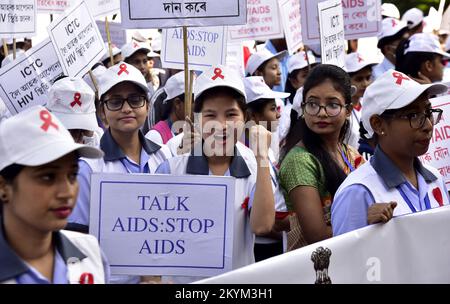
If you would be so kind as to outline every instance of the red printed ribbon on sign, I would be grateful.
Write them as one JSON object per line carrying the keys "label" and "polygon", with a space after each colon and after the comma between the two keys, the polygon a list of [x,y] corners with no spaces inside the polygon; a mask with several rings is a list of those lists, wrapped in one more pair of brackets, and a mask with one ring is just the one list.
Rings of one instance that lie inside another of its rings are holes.
{"label": "red printed ribbon on sign", "polygon": [[433,188],[432,193],[434,197],[441,207],[444,205],[443,200],[443,196],[441,191],[439,187],[438,187],[434,189]]}

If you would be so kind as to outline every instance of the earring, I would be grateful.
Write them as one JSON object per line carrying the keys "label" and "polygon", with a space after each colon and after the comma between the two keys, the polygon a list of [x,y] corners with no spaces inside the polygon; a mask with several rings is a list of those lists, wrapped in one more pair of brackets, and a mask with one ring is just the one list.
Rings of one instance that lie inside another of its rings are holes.
{"label": "earring", "polygon": [[381,135],[384,136],[385,134],[384,130],[383,132],[382,130]]}

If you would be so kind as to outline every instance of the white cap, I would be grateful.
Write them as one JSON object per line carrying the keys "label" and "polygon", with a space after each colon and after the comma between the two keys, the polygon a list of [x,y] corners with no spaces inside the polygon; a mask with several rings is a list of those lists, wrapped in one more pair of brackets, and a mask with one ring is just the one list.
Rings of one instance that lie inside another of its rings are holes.
{"label": "white cap", "polygon": [[422,52],[435,53],[443,56],[447,59],[450,59],[450,54],[442,51],[440,43],[438,39],[435,35],[428,33],[417,33],[409,38],[409,44],[405,49],[405,54],[411,52]]}
{"label": "white cap", "polygon": [[345,68],[344,68],[347,73],[354,73],[359,71],[366,67],[371,66],[378,64],[379,63],[372,60],[367,60],[359,53],[350,53],[345,56]]}
{"label": "white cap", "polygon": [[157,53],[152,50],[149,51],[151,52],[147,53],[147,57],[151,58],[154,57],[160,57],[160,54]]}
{"label": "white cap", "polygon": [[[182,71],[170,77],[167,81],[164,87],[164,92],[165,90],[167,97],[164,99],[164,103],[165,102],[172,99],[185,93],[185,78],[184,71]],[[195,85],[195,81],[194,79],[194,83]]]}
{"label": "white cap", "polygon": [[408,26],[409,29],[411,29],[419,25],[424,19],[424,15],[422,11],[420,9],[416,8],[412,8],[407,11],[406,11],[402,17],[402,21],[406,22]]}
{"label": "white cap", "polygon": [[155,51],[161,51],[162,41],[162,37],[160,33],[157,33],[153,38],[151,41],[151,48]]}
{"label": "white cap", "polygon": [[46,164],[56,160],[72,152],[77,151],[80,157],[93,158],[99,158],[103,156],[103,152],[96,148],[75,143],[71,135],[59,120],[46,109],[41,106],[34,106],[4,121],[0,125],[0,171],[9,166],[15,164],[26,166],[38,166]]}
{"label": "white cap", "polygon": [[303,94],[304,88],[302,87],[297,90],[293,100],[292,110],[294,110],[298,113],[298,117],[302,116],[303,112],[302,110]]}
{"label": "white cap", "polygon": [[304,51],[295,54],[289,57],[287,64],[289,74],[296,70],[302,69],[307,67],[308,65],[308,59],[309,61],[310,66],[311,65],[316,63],[316,59],[312,52],[308,51],[307,55]]}
{"label": "white cap", "polygon": [[404,29],[407,28],[407,24],[403,21],[398,20],[393,18],[386,18],[382,20],[382,29],[378,36],[379,41],[378,44],[378,48],[380,48],[380,43],[383,39],[394,36]]}
{"label": "white cap", "polygon": [[233,89],[246,98],[245,88],[242,79],[238,73],[234,70],[224,66],[219,65],[209,69],[201,74],[198,78],[195,84],[194,89],[194,100],[197,100],[200,95],[207,90],[217,87],[228,87]]}
{"label": "white cap", "polygon": [[99,76],[98,80],[99,92],[99,96],[101,97],[108,91],[113,87],[118,84],[124,82],[131,82],[137,85],[143,89],[147,94],[149,90],[146,82],[144,77],[140,71],[133,66],[123,62],[115,65],[106,70],[103,74]]}
{"label": "white cap", "polygon": [[[3,38],[3,39],[8,45],[13,44],[14,41],[13,38]],[[23,38],[16,38],[16,43],[25,42],[25,38],[21,37]]]}
{"label": "white cap", "polygon": [[445,51],[449,51],[450,49],[450,36],[449,36],[446,41],[445,47]]}
{"label": "white cap", "polygon": [[381,7],[381,10],[382,16],[389,17],[393,18],[400,19],[400,12],[396,5],[395,5],[391,3],[383,3]]}
{"label": "white cap", "polygon": [[367,88],[363,97],[364,102],[364,106],[362,109],[362,116],[361,120],[364,127],[368,132],[367,137],[370,138],[373,136],[374,132],[370,124],[370,118],[374,115],[380,115],[388,110],[400,109],[412,103],[422,94],[427,91],[429,95],[435,95],[447,92],[448,89],[446,85],[440,84],[430,84],[422,85],[400,72],[391,69],[382,75],[371,85]]}
{"label": "white cap", "polygon": [[131,41],[133,42],[128,43],[123,46],[122,45],[121,52],[122,54],[124,59],[128,58],[138,51],[142,51],[146,53],[149,53],[151,50],[148,44],[146,43],[139,42],[135,41]]}
{"label": "white cap", "polygon": [[244,82],[245,90],[247,98],[246,102],[248,104],[257,100],[262,99],[274,99],[281,98],[281,99],[289,97],[291,93],[288,93],[273,91],[265,82],[263,77],[259,76],[253,76],[244,78]]}
{"label": "white cap", "polygon": [[[1,63],[1,67],[3,67],[10,63],[14,61],[13,56],[14,58],[13,53],[9,53],[3,60]],[[21,55],[25,53],[26,52],[21,49],[17,49],[16,52],[16,59]]]}
{"label": "white cap", "polygon": [[[98,80],[101,75],[103,75],[103,73],[107,71],[107,69],[104,65],[100,64],[92,70],[92,74],[97,84],[98,84]],[[90,76],[90,74],[86,74],[86,75],[82,77],[86,84],[88,84],[91,89],[95,92],[96,89]]]}
{"label": "white cap", "polygon": [[[103,57],[102,57],[100,61],[104,62],[103,61],[110,58],[109,47],[108,43],[105,43],[105,46],[107,51]],[[115,45],[113,43],[112,48],[112,55],[115,56],[121,53],[121,49],[120,49]]]}
{"label": "white cap", "polygon": [[68,129],[80,129],[94,131],[98,129],[98,125],[96,117],[95,98],[95,94],[91,88],[80,78],[72,78],[66,77],[55,82],[49,91],[49,99],[46,106],[63,124]]}
{"label": "white cap", "polygon": [[275,54],[271,53],[268,49],[264,48],[263,49],[251,55],[247,63],[246,70],[245,68],[246,75],[252,76],[256,71],[263,63],[276,57],[277,58],[281,60],[283,57],[287,55],[287,51],[283,51]]}

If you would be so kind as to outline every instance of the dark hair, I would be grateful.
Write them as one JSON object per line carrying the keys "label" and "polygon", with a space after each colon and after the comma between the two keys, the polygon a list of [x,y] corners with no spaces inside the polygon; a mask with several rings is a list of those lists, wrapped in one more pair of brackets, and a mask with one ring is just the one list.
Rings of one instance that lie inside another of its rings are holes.
{"label": "dark hair", "polygon": [[161,120],[165,120],[168,119],[172,111],[174,106],[174,102],[176,98],[179,98],[183,103],[185,100],[185,95],[184,93],[180,95],[173,98],[162,103],[161,108],[161,114],[160,118]]}
{"label": "dark hair", "polygon": [[245,116],[247,107],[245,97],[235,90],[229,87],[223,86],[219,86],[215,87],[209,89],[205,91],[195,100],[194,107],[194,112],[199,114],[202,110],[204,101],[209,98],[214,97],[220,95],[226,95],[231,97],[237,101],[239,107],[242,111]]}
{"label": "dark hair", "polygon": [[293,104],[293,102],[295,95],[297,91],[293,86],[290,79],[296,79],[301,70],[302,69],[297,69],[288,74],[285,85],[285,92],[292,94],[287,98],[286,99],[286,105],[289,101],[290,104]]}
{"label": "dark hair", "polygon": [[[346,177],[345,173],[324,147],[322,138],[307,127],[304,117],[298,118],[298,113],[292,109],[291,114],[291,128],[286,138],[286,144],[283,149],[282,154],[283,159],[291,149],[301,140],[308,152],[315,156],[324,169],[326,184],[326,188],[333,197],[338,188]],[[328,80],[332,82],[335,89],[343,95],[346,105],[352,104],[351,93],[351,80],[348,74],[342,69],[334,65],[322,64],[312,69],[305,82],[303,94],[303,100],[306,100],[307,93],[313,88]],[[339,138],[342,143],[349,127],[348,119],[341,129]]]}
{"label": "dark hair", "polygon": [[247,105],[247,110],[251,111],[253,113],[261,114],[265,111],[264,110],[265,107],[268,103],[276,101],[273,99],[266,99],[262,98],[254,101],[248,104]]}
{"label": "dark hair", "polygon": [[385,37],[378,41],[377,47],[381,50],[383,49],[383,47],[393,42],[401,39],[408,30],[408,27],[406,27],[404,28],[394,35],[392,36]]}
{"label": "dark hair", "polygon": [[405,50],[409,48],[409,43],[410,41],[406,39],[402,41],[399,45],[396,52],[396,70],[401,72],[412,77],[418,77],[418,72],[420,71],[421,65],[427,61],[434,61],[436,57],[441,56],[441,55],[435,53],[427,52],[409,52],[405,54]]}
{"label": "dark hair", "polygon": [[[7,183],[12,183],[13,181],[20,173],[25,167],[26,166],[15,164],[13,164],[9,166],[0,171],[0,176],[1,176],[5,179]],[[0,215],[2,212],[2,206],[4,202],[3,202],[0,197]]]}

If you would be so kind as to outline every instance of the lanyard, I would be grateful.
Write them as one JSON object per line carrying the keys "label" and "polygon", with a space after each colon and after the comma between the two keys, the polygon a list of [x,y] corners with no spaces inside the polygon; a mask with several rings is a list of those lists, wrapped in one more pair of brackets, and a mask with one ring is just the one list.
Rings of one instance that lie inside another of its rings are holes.
{"label": "lanyard", "polygon": [[[397,188],[402,197],[408,205],[412,212],[415,213],[418,211],[416,209],[405,193],[400,187],[399,185]],[[426,209],[424,210],[427,210],[431,209],[431,206],[429,198],[427,194],[424,200]],[[422,210],[422,206],[420,202],[420,197],[419,200],[419,204]],[[421,209],[420,211],[422,211]]]}
{"label": "lanyard", "polygon": [[276,176],[277,172],[275,167],[274,166],[272,162],[271,163],[269,159],[269,163],[270,162],[273,172],[274,170],[275,177],[270,174],[273,184],[274,182],[275,189],[278,185],[277,180],[276,181]]}
{"label": "lanyard", "polygon": [[341,150],[341,154],[344,161],[350,170],[351,172],[355,171],[355,169],[352,165],[350,161],[348,159],[343,150],[342,148]]}

